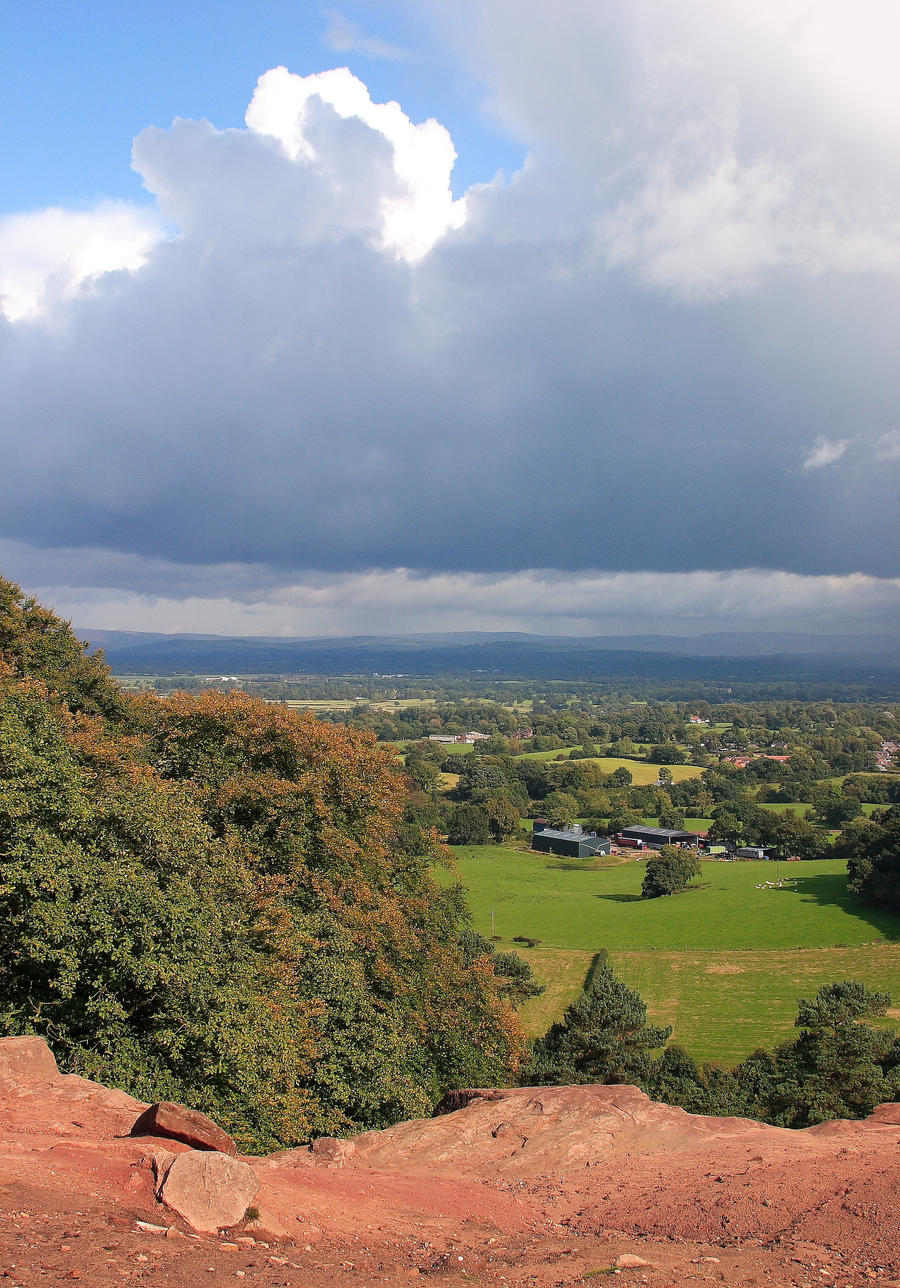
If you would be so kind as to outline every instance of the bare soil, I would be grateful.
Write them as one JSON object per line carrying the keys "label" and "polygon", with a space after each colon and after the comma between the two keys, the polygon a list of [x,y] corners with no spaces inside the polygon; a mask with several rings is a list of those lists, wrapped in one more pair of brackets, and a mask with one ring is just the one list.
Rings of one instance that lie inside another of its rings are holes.
{"label": "bare soil", "polygon": [[[352,1146],[326,1144],[250,1160],[261,1180],[257,1215],[216,1237],[195,1235],[154,1197],[153,1153],[186,1148],[176,1142],[127,1135],[143,1104],[82,1079],[61,1076],[45,1082],[0,1086],[0,1285],[31,1286],[79,1281],[102,1288],[138,1281],[180,1288],[245,1282],[273,1288],[352,1288],[429,1281],[546,1288],[610,1279],[655,1288],[692,1284],[781,1286],[900,1284],[900,1105],[885,1106],[862,1123],[836,1123],[794,1134],[742,1120],[699,1118],[653,1102],[629,1087],[544,1088],[458,1093],[455,1112],[358,1137]],[[647,1264],[616,1265],[623,1255]]]}

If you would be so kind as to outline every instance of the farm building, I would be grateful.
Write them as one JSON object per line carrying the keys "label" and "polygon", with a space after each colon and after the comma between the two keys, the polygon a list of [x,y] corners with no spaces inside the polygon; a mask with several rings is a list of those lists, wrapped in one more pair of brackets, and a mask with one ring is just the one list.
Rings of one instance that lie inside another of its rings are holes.
{"label": "farm building", "polygon": [[546,826],[542,820],[536,820],[532,840],[532,849],[538,852],[549,853],[567,857],[583,858],[610,854],[612,842],[607,838],[600,837],[593,833],[585,833],[579,824],[569,829],[553,829]]}
{"label": "farm building", "polygon": [[695,846],[698,842],[698,834],[678,830],[658,828],[650,826],[636,825],[629,827],[623,828],[621,834],[625,838],[642,841],[648,848],[658,849],[665,845],[672,845]]}

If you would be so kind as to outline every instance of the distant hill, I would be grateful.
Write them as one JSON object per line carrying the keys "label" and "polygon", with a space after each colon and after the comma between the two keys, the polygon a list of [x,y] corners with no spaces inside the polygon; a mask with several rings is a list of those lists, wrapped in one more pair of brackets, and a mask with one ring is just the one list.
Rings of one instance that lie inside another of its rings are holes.
{"label": "distant hill", "polygon": [[95,647],[103,647],[113,671],[119,674],[209,674],[344,675],[348,674],[481,675],[545,678],[591,678],[607,676],[633,676],[726,679],[812,678],[858,679],[870,673],[900,675],[900,646],[894,636],[828,636],[807,634],[721,633],[693,637],[645,636],[565,637],[483,632],[311,638],[250,637],[126,632],[80,628],[78,633]]}

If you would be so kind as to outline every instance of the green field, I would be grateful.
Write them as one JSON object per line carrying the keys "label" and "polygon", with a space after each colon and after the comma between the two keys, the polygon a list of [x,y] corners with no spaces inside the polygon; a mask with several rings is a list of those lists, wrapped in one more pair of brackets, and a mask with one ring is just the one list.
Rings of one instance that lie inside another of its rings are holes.
{"label": "green field", "polygon": [[[661,766],[641,761],[637,761],[626,758],[602,757],[593,759],[590,763],[599,764],[604,773],[611,773],[621,766],[632,772],[634,785],[645,785],[657,782]],[[699,766],[685,765],[672,765],[665,767],[671,770],[673,781],[678,782],[688,779],[701,777],[703,770]]]}
{"label": "green field", "polygon": [[785,949],[858,944],[880,939],[900,940],[900,919],[888,912],[875,910],[847,894],[843,864],[834,860],[780,864],[781,874],[796,879],[796,889],[756,890],[756,884],[775,877],[775,865],[770,862],[704,862],[702,875],[692,888],[675,897],[646,901],[639,898],[645,864],[632,860],[595,866],[593,861],[563,859],[509,847],[483,846],[457,848],[458,866],[477,928],[484,932],[490,929],[490,912],[493,907],[497,933],[509,938],[518,934],[540,938],[546,945],[594,951],[601,947],[639,949]]}
{"label": "green field", "polygon": [[[715,1061],[730,1068],[757,1046],[769,1046],[792,1037],[798,996],[811,997],[822,984],[849,978],[862,979],[870,988],[889,991],[900,1004],[900,944],[881,944],[842,948],[721,952],[710,950],[680,952],[627,950],[611,953],[611,963],[618,976],[639,992],[647,1003],[650,1021],[673,1026],[672,1040],[686,1047],[698,1061]],[[583,951],[540,948],[520,950],[547,991],[523,1007],[522,1021],[530,1036],[541,1035],[579,992],[594,955]],[[900,1007],[894,1005],[883,1022],[900,1028]]]}
{"label": "green field", "polygon": [[843,865],[836,861],[781,864],[781,874],[796,882],[790,889],[756,889],[756,885],[775,877],[775,864],[705,862],[696,886],[672,898],[640,900],[644,863],[567,860],[504,847],[484,846],[457,849],[458,866],[478,930],[491,934],[491,909],[500,948],[516,947],[513,936],[526,935],[542,941],[536,949],[519,948],[549,992],[523,1009],[523,1020],[530,1033],[542,1033],[579,991],[594,952],[605,946],[616,971],[642,994],[655,1021],[674,1025],[674,1036],[698,1058],[732,1064],[758,1045],[770,1045],[790,1035],[798,995],[810,995],[824,982],[852,977],[893,993],[898,1005],[892,1018],[900,1021],[900,917],[870,908],[847,893]]}
{"label": "green field", "polygon": [[[645,785],[657,782],[660,766],[643,761],[622,757],[589,757],[574,763],[599,765],[603,773],[611,773],[621,767],[628,769],[635,785]],[[702,768],[690,765],[673,765],[667,767],[671,770],[673,781],[677,782],[692,778],[699,778],[703,772]],[[523,753],[522,759],[545,761],[556,761],[559,756],[566,757],[566,752],[577,748],[565,748],[552,751]]]}

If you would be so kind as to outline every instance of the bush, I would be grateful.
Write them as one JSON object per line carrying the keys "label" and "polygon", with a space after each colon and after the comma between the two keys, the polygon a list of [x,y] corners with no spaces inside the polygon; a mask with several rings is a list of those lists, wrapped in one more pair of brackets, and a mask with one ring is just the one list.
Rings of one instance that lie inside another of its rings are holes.
{"label": "bush", "polygon": [[684,889],[692,879],[701,873],[701,864],[695,856],[674,846],[663,846],[659,852],[648,860],[641,892],[642,898],[653,898],[676,893]]}

